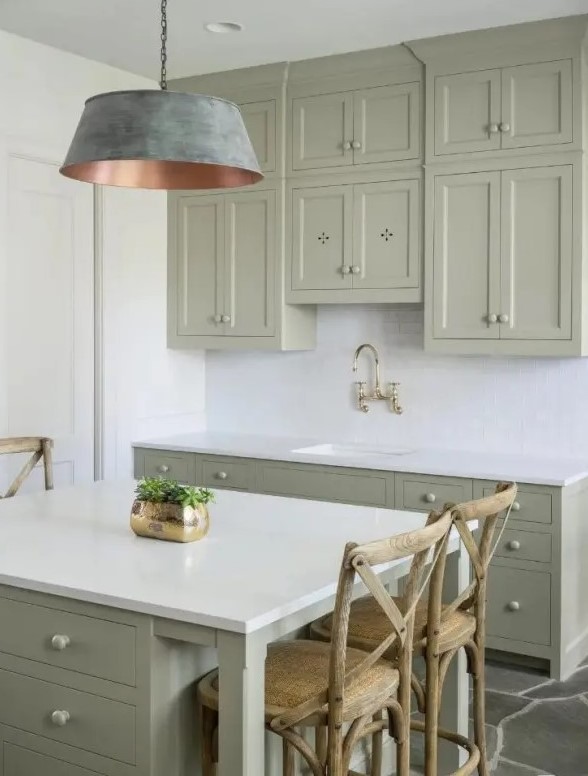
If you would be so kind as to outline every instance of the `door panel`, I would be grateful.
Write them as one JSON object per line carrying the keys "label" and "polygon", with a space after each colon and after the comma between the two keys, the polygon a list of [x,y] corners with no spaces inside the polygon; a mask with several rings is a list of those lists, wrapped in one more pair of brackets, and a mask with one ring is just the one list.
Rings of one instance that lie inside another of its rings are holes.
{"label": "door panel", "polygon": [[420,86],[418,82],[366,89],[355,92],[354,99],[354,140],[360,142],[361,147],[354,150],[354,164],[375,163],[418,158],[420,150]]}
{"label": "door panel", "polygon": [[501,140],[499,130],[491,131],[491,126],[500,124],[501,107],[500,103],[501,85],[501,71],[497,69],[444,76],[440,76],[435,79],[435,154],[450,154],[494,150],[499,149]]}
{"label": "door panel", "polygon": [[178,255],[177,291],[178,335],[217,335],[223,332],[224,325],[214,319],[224,313],[223,285],[224,281],[224,200],[222,195],[206,196],[178,196],[170,201],[175,202]]}
{"label": "door panel", "polygon": [[292,289],[350,289],[352,285],[352,276],[350,271],[352,260],[351,236],[353,207],[353,187],[349,185],[305,188],[293,190],[292,281]]}
{"label": "door panel", "polygon": [[500,172],[479,172],[478,173],[438,176],[435,180],[435,205],[433,278],[434,290],[433,312],[434,318],[434,337],[439,338],[472,339],[496,339],[499,335],[499,326],[488,321],[488,314],[499,313],[500,287]]}
{"label": "door panel", "polygon": [[360,272],[353,275],[353,287],[366,289],[389,288],[418,288],[419,278],[420,254],[419,183],[416,179],[354,186],[354,225],[353,229],[354,247],[353,257],[354,267],[359,267]]}
{"label": "door panel", "polygon": [[353,91],[293,99],[292,107],[292,169],[297,170],[304,169],[347,166],[353,164],[353,152],[351,148],[345,149],[344,144],[353,140]]}
{"label": "door panel", "polygon": [[500,338],[523,339],[571,339],[572,215],[572,166],[564,166],[510,170],[502,173],[502,297],[501,313],[509,315],[509,322],[500,324]]}
{"label": "door panel", "polygon": [[225,276],[226,280],[224,314],[230,315],[230,321],[225,326],[226,333],[235,336],[272,336],[274,332],[274,298],[276,247],[275,233],[276,211],[276,191],[252,191],[225,196],[226,228],[225,250],[226,260]]}
{"label": "door panel", "polygon": [[[0,242],[0,307],[2,319],[0,332],[0,436],[42,435],[55,438],[54,465],[56,486],[93,481],[93,343],[94,331],[93,308],[93,188],[58,175],[58,165],[9,152],[0,156],[3,184],[0,194]],[[24,462],[28,455],[4,457],[0,467],[0,492]],[[42,489],[42,472],[39,466],[23,486],[23,492]]]}
{"label": "door panel", "polygon": [[572,142],[572,60],[563,60],[505,68],[502,72],[502,121],[509,126],[508,131],[502,132],[502,148],[512,148],[565,143]]}
{"label": "door panel", "polygon": [[241,113],[260,166],[261,170],[267,173],[276,171],[276,100],[266,100],[239,105]]}

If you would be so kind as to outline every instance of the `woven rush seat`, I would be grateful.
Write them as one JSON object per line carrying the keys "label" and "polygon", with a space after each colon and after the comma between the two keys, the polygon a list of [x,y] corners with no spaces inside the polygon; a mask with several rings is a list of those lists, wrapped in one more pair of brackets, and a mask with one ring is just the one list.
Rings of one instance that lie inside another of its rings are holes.
{"label": "woven rush seat", "polygon": [[[268,649],[265,668],[265,719],[269,721],[287,710],[295,707],[316,695],[328,686],[329,674],[330,644],[319,641],[296,640],[272,644]],[[380,659],[362,675],[360,681],[352,682],[344,694],[343,717],[346,722],[356,718],[365,700],[381,697],[383,703],[396,692],[399,681],[399,673],[388,661]],[[215,670],[207,676],[199,686],[199,693],[208,706],[218,710],[219,672]],[[349,670],[367,658],[365,652],[350,647],[347,651],[346,663]],[[326,713],[319,713],[306,720],[305,725],[325,723]]]}
{"label": "woven rush seat", "polygon": [[[380,643],[390,632],[390,621],[372,595],[354,601],[351,605],[347,644],[358,649],[365,649],[375,643]],[[469,642],[476,629],[476,621],[473,615],[460,609],[449,614],[444,620],[442,615],[439,637],[440,650],[444,652],[458,645],[463,645]],[[416,652],[424,654],[426,650],[426,639],[419,636],[426,630],[428,602],[425,600],[418,603],[415,611],[414,640],[414,648]],[[330,642],[332,626],[332,615],[330,614],[312,624],[311,635],[315,638]],[[398,647],[396,642],[385,655],[390,661],[396,657]],[[400,608],[402,607],[402,597],[391,597],[395,604]]]}

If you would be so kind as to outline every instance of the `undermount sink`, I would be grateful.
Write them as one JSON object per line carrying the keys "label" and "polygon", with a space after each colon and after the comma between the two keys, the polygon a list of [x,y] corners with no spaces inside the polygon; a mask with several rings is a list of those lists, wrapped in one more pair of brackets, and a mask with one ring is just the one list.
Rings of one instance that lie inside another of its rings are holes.
{"label": "undermount sink", "polygon": [[301,454],[343,457],[364,458],[400,456],[410,454],[416,451],[408,448],[373,448],[360,445],[350,445],[326,443],[314,445],[293,450],[292,452]]}

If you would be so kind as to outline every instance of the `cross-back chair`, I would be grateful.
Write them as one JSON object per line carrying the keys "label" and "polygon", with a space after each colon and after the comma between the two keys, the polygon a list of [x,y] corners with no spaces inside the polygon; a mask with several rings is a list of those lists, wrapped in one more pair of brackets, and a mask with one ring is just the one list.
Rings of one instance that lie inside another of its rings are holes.
{"label": "cross-back chair", "polygon": [[[468,660],[468,670],[474,678],[474,744],[480,754],[477,766],[479,776],[488,776],[485,733],[484,706],[485,681],[484,675],[485,625],[488,570],[496,544],[493,540],[498,521],[504,512],[509,510],[516,496],[516,484],[499,483],[494,495],[459,505],[446,504],[443,510],[449,510],[472,562],[473,582],[449,605],[442,604],[442,577],[437,574],[431,578],[428,599],[420,601],[415,613],[414,652],[426,658],[426,678],[422,682],[412,675],[412,685],[420,712],[425,712],[425,721],[411,721],[412,729],[425,733],[425,776],[437,776],[438,739],[442,738],[462,746],[461,737],[450,731],[440,729],[438,724],[443,686],[451,660],[464,647]],[[355,648],[370,650],[389,632],[389,624],[371,598],[360,598],[351,605],[347,644]],[[403,596],[391,597],[401,611],[406,611],[407,600],[421,572],[423,557],[414,557]],[[311,636],[328,642],[334,635],[334,615],[327,615],[311,625]],[[380,738],[376,737],[373,744],[372,776],[381,776]],[[460,776],[471,773],[473,759],[471,755],[467,763],[453,774]],[[399,660],[394,643],[384,656],[395,663]],[[475,537],[467,524],[476,521],[482,526]],[[427,522],[437,519],[436,514],[431,512]]]}
{"label": "cross-back chair", "polygon": [[0,499],[14,496],[41,459],[43,460],[45,490],[53,490],[53,479],[52,454],[53,439],[41,437],[16,437],[0,439],[0,455],[26,453],[31,453],[31,457],[26,462],[12,482],[3,497],[0,493]]}
{"label": "cross-back chair", "polygon": [[[269,645],[265,670],[265,720],[267,728],[283,738],[284,776],[294,776],[294,750],[298,751],[314,776],[348,776],[354,747],[365,736],[378,736],[386,726],[397,743],[397,776],[409,776],[411,687],[414,615],[429,578],[443,577],[447,543],[452,524],[452,514],[448,511],[418,530],[362,545],[347,544],[343,555],[333,616],[333,638],[330,643],[307,640],[282,641]],[[384,638],[369,652],[349,647],[347,643],[349,617],[355,585],[359,576],[388,624]],[[214,750],[215,729],[218,724],[218,671],[214,671],[199,682],[198,693],[202,714],[202,776],[212,776],[217,755]],[[401,611],[386,590],[373,567],[413,556],[420,573],[413,573],[411,590],[405,596],[407,608]],[[300,733],[300,728],[315,728],[315,748]],[[395,645],[398,662],[394,666],[382,657]]]}

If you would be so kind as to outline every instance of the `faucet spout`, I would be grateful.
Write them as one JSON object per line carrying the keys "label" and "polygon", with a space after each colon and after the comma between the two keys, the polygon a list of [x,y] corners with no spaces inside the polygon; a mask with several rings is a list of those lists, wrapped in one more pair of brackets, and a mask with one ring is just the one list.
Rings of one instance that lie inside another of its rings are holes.
{"label": "faucet spout", "polygon": [[353,364],[353,371],[357,373],[358,365],[358,360],[359,356],[364,349],[368,349],[372,353],[375,367],[375,396],[378,398],[383,398],[382,395],[380,381],[380,364],[378,351],[371,343],[364,343],[357,348],[354,355]]}

